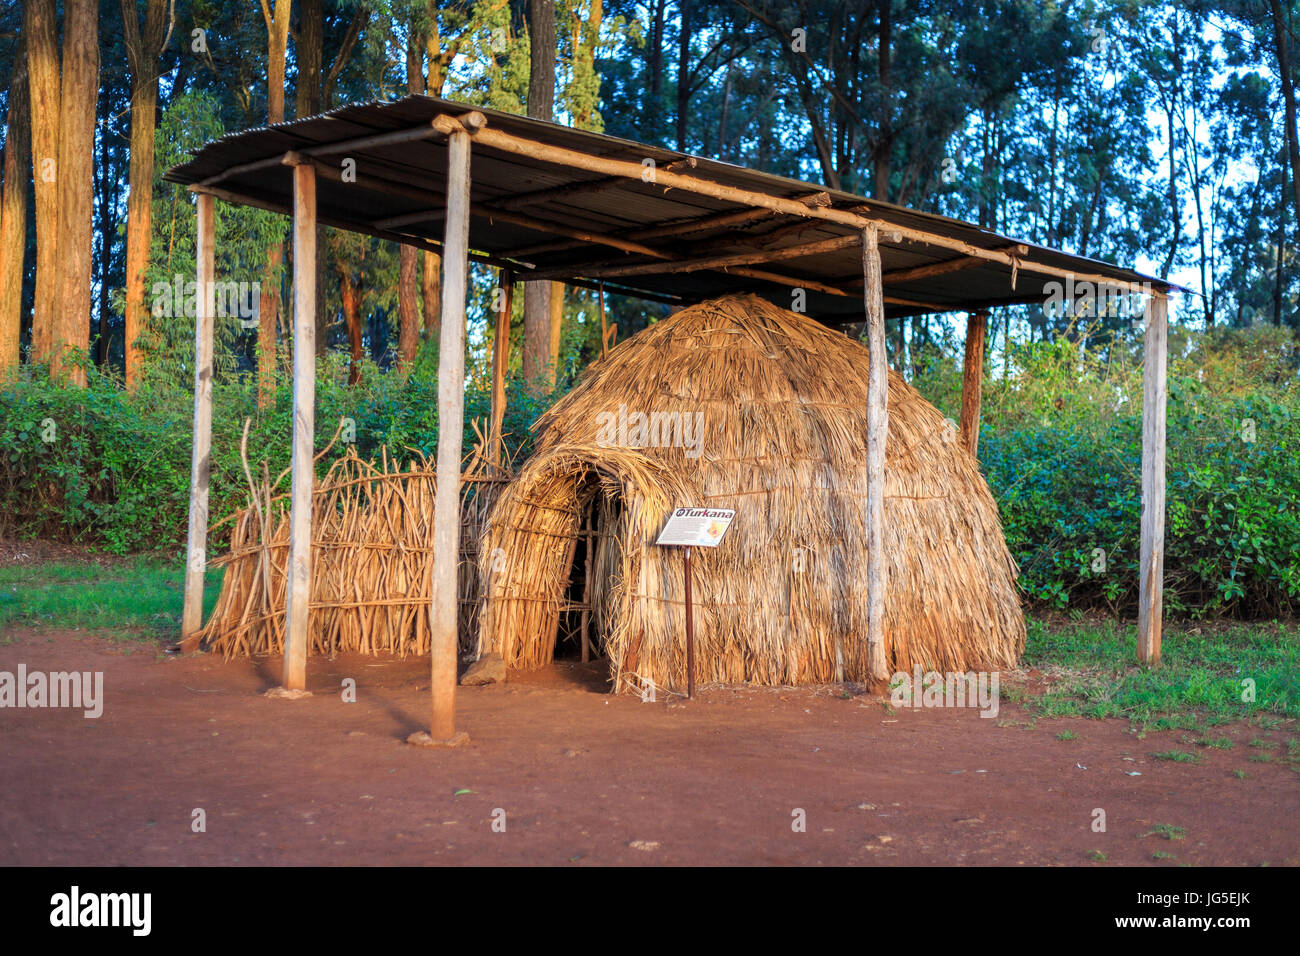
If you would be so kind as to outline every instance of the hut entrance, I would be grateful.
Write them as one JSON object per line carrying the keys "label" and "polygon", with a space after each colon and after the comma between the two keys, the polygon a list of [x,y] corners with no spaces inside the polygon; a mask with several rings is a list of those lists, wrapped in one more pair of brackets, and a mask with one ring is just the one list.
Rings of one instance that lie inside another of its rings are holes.
{"label": "hut entrance", "polygon": [[606,659],[604,635],[607,619],[606,602],[609,592],[610,569],[617,567],[620,548],[618,532],[623,511],[622,499],[617,492],[604,486],[596,472],[588,472],[576,480],[575,501],[577,513],[576,531],[568,547],[568,574],[564,581],[553,649],[553,659],[585,662]]}

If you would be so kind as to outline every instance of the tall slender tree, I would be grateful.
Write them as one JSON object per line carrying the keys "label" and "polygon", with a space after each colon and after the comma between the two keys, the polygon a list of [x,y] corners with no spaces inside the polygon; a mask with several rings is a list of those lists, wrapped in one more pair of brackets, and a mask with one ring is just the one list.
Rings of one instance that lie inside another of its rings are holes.
{"label": "tall slender tree", "polygon": [[27,176],[30,165],[30,113],[28,101],[28,70],[24,46],[24,38],[20,38],[9,88],[3,166],[3,192],[0,196],[0,382],[12,374],[20,362],[22,292],[27,230]]}
{"label": "tall slender tree", "polygon": [[60,93],[57,174],[57,244],[59,277],[56,288],[55,338],[51,366],[52,374],[66,374],[73,383],[85,385],[84,363],[88,347],[91,310],[94,143],[99,67],[97,4],[92,0],[64,0],[62,73]]}
{"label": "tall slender tree", "polygon": [[[259,305],[258,348],[258,407],[266,407],[272,403],[275,387],[276,333],[280,303],[280,273],[284,251],[282,241],[276,241],[268,247]],[[272,124],[283,122],[285,117],[286,62],[292,0],[259,0],[267,33],[267,123]]]}
{"label": "tall slender tree", "polygon": [[1288,47],[1289,31],[1285,22],[1280,0],[1269,0],[1273,29],[1274,46],[1285,111],[1286,146],[1290,163],[1297,234],[1300,235],[1300,144],[1298,140],[1296,95]]}
{"label": "tall slender tree", "polygon": [[[554,0],[529,0],[529,23],[530,68],[527,104],[527,113],[530,117],[549,121],[553,119],[556,71],[557,42]],[[524,286],[524,343],[522,359],[523,378],[531,384],[541,382],[548,373],[551,335],[551,316],[550,305],[552,286],[546,282],[526,282]]]}
{"label": "tall slender tree", "polygon": [[52,362],[58,319],[58,292],[60,279],[58,271],[58,191],[60,75],[56,0],[26,0],[24,25],[29,71],[31,144],[34,180],[34,205],[36,240],[36,267],[32,322],[32,352],[34,362]]}
{"label": "tall slender tree", "polygon": [[[399,315],[399,337],[398,358],[400,367],[406,367],[414,360],[418,347],[420,323],[419,250],[408,244],[399,247],[398,311]],[[413,5],[406,27],[407,34],[405,48],[406,82],[408,94],[421,94],[426,92],[424,62],[427,45],[425,35],[430,28],[425,14],[429,12]],[[431,14],[436,18],[436,10]]]}
{"label": "tall slender tree", "polygon": [[125,377],[127,388],[135,388],[140,376],[140,352],[136,343],[145,322],[145,274],[148,268],[151,243],[156,119],[160,57],[170,33],[165,0],[146,0],[143,29],[140,24],[137,0],[121,0],[124,41],[128,55],[131,83],[130,150],[124,331]]}

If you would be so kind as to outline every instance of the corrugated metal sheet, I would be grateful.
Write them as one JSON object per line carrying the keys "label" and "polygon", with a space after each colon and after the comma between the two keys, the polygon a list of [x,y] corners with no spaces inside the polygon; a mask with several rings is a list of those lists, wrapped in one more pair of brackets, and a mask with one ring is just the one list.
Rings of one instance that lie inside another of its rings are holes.
{"label": "corrugated metal sheet", "polygon": [[[348,106],[324,115],[228,135],[203,147],[190,161],[168,171],[166,180],[190,186],[222,177],[219,187],[259,202],[287,208],[293,201],[290,168],[272,167],[230,175],[231,169],[298,151],[373,135],[425,127],[439,114],[461,115],[474,107],[433,97],[411,96],[401,100]],[[426,140],[355,149],[346,155],[356,162],[357,182],[344,184],[318,176],[318,214],[338,225],[371,228],[387,219],[428,210],[428,218],[394,228],[409,237],[441,241],[446,142],[437,136]],[[1015,240],[960,221],[703,158],[695,158],[691,176],[786,199],[827,191],[834,209],[856,209],[886,224],[919,230],[986,250],[1027,244],[1024,260],[1168,291],[1174,286],[1125,268]],[[624,180],[617,187],[568,192],[517,211],[546,224],[627,238],[647,229],[747,207],[635,180]],[[1045,298],[1050,277],[1020,268],[1013,290],[1010,266],[983,260],[974,268],[918,280],[886,283],[886,295],[953,310]],[[601,266],[650,263],[655,259],[593,243],[519,255],[528,247],[566,241],[544,230],[477,216],[471,222],[470,247],[491,256],[510,256],[572,279],[584,279]],[[599,175],[491,149],[479,143],[472,155],[472,202],[488,207],[532,192],[600,181]],[[752,266],[800,281],[823,283],[851,293],[847,297],[809,290],[807,311],[831,323],[859,320],[862,314],[860,253],[852,248]],[[661,168],[689,157],[669,150],[484,109],[491,128],[586,154],[641,163],[650,158]],[[610,277],[610,286],[693,301],[737,291],[754,291],[788,308],[790,288],[717,270]],[[797,220],[775,215],[736,226],[643,242],[681,261],[744,251]],[[907,242],[880,246],[884,272],[946,260],[960,255],[939,245]],[[769,240],[773,249],[851,234],[851,226],[800,219],[807,227]],[[931,308],[889,305],[890,315],[930,312]]]}

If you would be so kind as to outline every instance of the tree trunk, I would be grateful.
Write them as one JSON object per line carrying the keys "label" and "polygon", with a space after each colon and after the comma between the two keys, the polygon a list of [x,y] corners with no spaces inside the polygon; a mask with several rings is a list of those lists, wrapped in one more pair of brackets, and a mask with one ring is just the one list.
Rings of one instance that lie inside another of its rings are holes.
{"label": "tree trunk", "polygon": [[1297,114],[1295,90],[1286,41],[1286,32],[1280,0],[1269,0],[1273,20],[1275,48],[1285,108],[1286,141],[1291,168],[1297,232],[1300,237],[1300,144],[1297,140]]}
{"label": "tree trunk", "polygon": [[690,0],[679,0],[679,40],[677,82],[676,148],[680,152],[687,152],[687,122],[690,100],[690,50],[692,5]]}
{"label": "tree trunk", "polygon": [[[406,368],[414,360],[417,351],[420,331],[419,301],[421,294],[419,271],[419,249],[404,244],[399,247],[399,281],[398,286],[399,336],[398,359],[399,368]],[[417,31],[414,17],[412,17],[406,51],[407,88],[409,94],[421,94],[425,93],[424,64],[425,39]]]}
{"label": "tree trunk", "polygon": [[126,252],[124,350],[126,387],[132,390],[139,382],[141,357],[136,343],[146,321],[145,280],[150,258],[154,169],[154,152],[159,62],[165,27],[166,0],[147,0],[144,29],[140,29],[136,0],[121,0],[124,39],[131,73],[131,102],[127,244]]}
{"label": "tree trunk", "polygon": [[295,44],[296,58],[298,66],[295,93],[296,118],[301,118],[321,113],[322,85],[323,31],[324,23],[323,0],[299,0],[300,24]]}
{"label": "tree trunk", "polygon": [[280,270],[283,258],[283,248],[280,243],[268,247],[259,296],[257,347],[258,391],[258,408],[268,407],[273,403],[275,391],[275,376],[277,359],[276,344],[276,330],[279,314],[281,283]]}
{"label": "tree trunk", "polygon": [[574,56],[578,63],[574,69],[574,74],[595,83],[589,99],[585,99],[573,117],[574,127],[580,129],[592,129],[596,116],[596,105],[598,101],[600,76],[596,71],[595,63],[603,17],[603,0],[590,0],[589,9],[585,20],[575,11],[574,34]]}
{"label": "tree trunk", "polygon": [[440,336],[441,258],[439,254],[427,251],[422,254],[423,265],[422,282],[422,295],[424,307],[423,316],[423,336],[428,341],[438,341]]}
{"label": "tree trunk", "polygon": [[[263,408],[272,404],[275,387],[276,333],[280,302],[279,270],[283,259],[283,243],[276,242],[268,248],[266,269],[263,280],[263,293],[259,298],[258,355],[258,407]],[[275,124],[284,121],[286,56],[291,6],[291,0],[273,0],[274,11],[264,4],[263,9],[268,38],[267,72],[268,124]]]}
{"label": "tree trunk", "polygon": [[530,72],[527,107],[528,117],[551,121],[554,115],[554,97],[557,45],[554,0],[529,0],[530,62]]}
{"label": "tree trunk", "polygon": [[419,250],[404,244],[399,247],[399,275],[398,298],[399,328],[398,367],[404,369],[414,361],[418,347],[420,330],[419,295]]}
{"label": "tree trunk", "polygon": [[58,153],[60,102],[60,71],[55,0],[27,0],[25,7],[25,27],[29,73],[32,157],[34,177],[34,208],[36,235],[36,268],[32,323],[32,361],[50,363],[56,338],[57,308],[60,279],[58,268]]}
{"label": "tree trunk", "polygon": [[360,315],[361,295],[359,284],[347,269],[339,269],[342,307],[349,339],[350,363],[348,385],[356,385],[360,380],[361,362],[363,355],[363,345]]}
{"label": "tree trunk", "polygon": [[[553,119],[556,60],[557,49],[554,0],[529,0],[530,73],[527,108],[528,117],[549,121]],[[543,385],[547,371],[550,337],[550,284],[546,282],[529,282],[524,284],[524,326],[523,375],[528,385]]]}
{"label": "tree trunk", "polygon": [[120,189],[120,171],[115,168],[112,151],[104,149],[99,152],[99,162],[94,174],[94,207],[97,221],[92,229],[92,240],[98,240],[97,272],[94,278],[98,286],[97,301],[98,330],[95,336],[95,363],[102,372],[107,367],[111,337],[110,322],[112,282],[110,277],[112,241],[117,232]]}
{"label": "tree trunk", "polygon": [[657,132],[662,93],[663,55],[663,47],[665,28],[666,0],[655,0],[652,18],[651,35],[647,43],[647,74],[650,82],[644,113],[645,129]]}
{"label": "tree trunk", "polygon": [[881,88],[881,112],[878,122],[877,144],[875,149],[874,198],[888,202],[893,140],[892,124],[890,114],[891,97],[889,93],[891,78],[890,60],[892,41],[892,27],[891,0],[878,0],[878,61],[879,65],[878,76]]}
{"label": "tree trunk", "polygon": [[1181,224],[1181,213],[1178,196],[1174,138],[1174,105],[1168,102],[1165,107],[1166,119],[1166,133],[1168,140],[1169,186],[1168,191],[1170,230],[1169,244],[1160,274],[1161,278],[1167,278],[1172,268],[1180,240]]}
{"label": "tree trunk", "polygon": [[27,176],[30,154],[30,115],[25,37],[20,37],[9,87],[7,123],[3,162],[3,192],[0,196],[0,383],[15,374],[20,362],[22,291],[25,257],[27,217]]}
{"label": "tree trunk", "polygon": [[[427,341],[437,342],[440,337],[441,283],[441,256],[437,253],[426,251],[421,254],[422,266],[423,334]],[[425,82],[425,93],[441,97],[445,80],[445,64],[448,60],[442,48],[441,37],[438,20],[438,0],[429,0],[428,5],[429,24],[426,39],[427,75]]]}
{"label": "tree trunk", "polygon": [[61,338],[51,371],[53,375],[67,371],[73,384],[86,385],[84,367],[64,360],[70,358],[85,362],[88,347],[91,311],[94,144],[99,68],[97,4],[92,0],[65,0],[58,164],[58,247],[60,280],[57,305],[62,313]]}
{"label": "tree trunk", "polygon": [[524,336],[522,360],[522,374],[529,387],[544,388],[547,373],[550,336],[550,282],[528,282],[524,284]]}
{"label": "tree trunk", "polygon": [[1281,191],[1278,199],[1275,250],[1275,271],[1273,296],[1274,325],[1282,326],[1284,239],[1285,201],[1287,189],[1287,167],[1284,162],[1281,166]]}
{"label": "tree trunk", "polygon": [[[291,8],[291,0],[273,0],[273,11],[266,23],[268,34],[268,47],[267,66],[268,124],[281,123],[285,117],[286,61]],[[270,11],[263,5],[264,14]]]}
{"label": "tree trunk", "polygon": [[562,328],[565,302],[565,285],[561,282],[552,282],[550,292],[549,315],[549,339],[547,377],[548,383],[553,389],[557,379]]}

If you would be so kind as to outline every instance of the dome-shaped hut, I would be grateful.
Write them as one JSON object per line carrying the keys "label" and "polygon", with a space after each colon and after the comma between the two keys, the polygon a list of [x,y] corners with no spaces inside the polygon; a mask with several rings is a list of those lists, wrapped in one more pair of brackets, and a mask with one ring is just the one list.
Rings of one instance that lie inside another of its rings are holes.
{"label": "dome-shaped hut", "polygon": [[[738,514],[718,549],[696,549],[692,559],[697,679],[702,682],[817,683],[833,680],[838,645],[848,680],[868,680],[865,525],[868,349],[849,337],[754,296],[733,296],[688,307],[622,342],[536,423],[536,450],[490,512],[480,553],[481,617],[471,651],[499,653],[512,668],[536,668],[552,661],[558,642],[586,634],[609,660],[616,686],[685,686],[683,550],[653,544],[674,507],[734,508]],[[889,373],[884,527],[886,551],[885,651],[890,670],[965,671],[1013,666],[1023,648],[1025,629],[1015,583],[1017,571],[1005,543],[996,506],[975,459],[956,439],[951,424],[896,373]]]}

